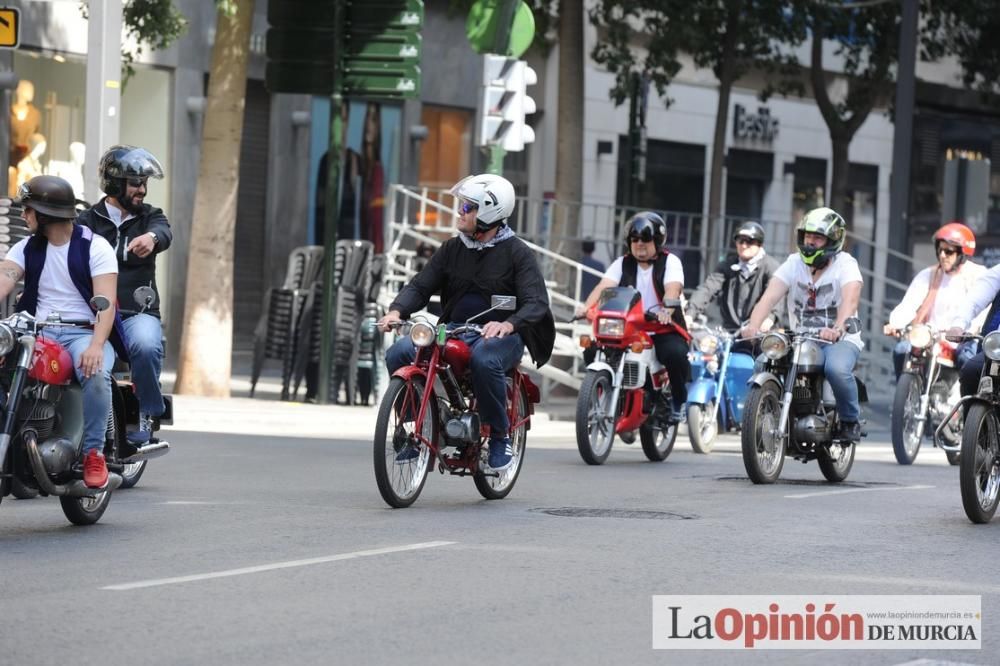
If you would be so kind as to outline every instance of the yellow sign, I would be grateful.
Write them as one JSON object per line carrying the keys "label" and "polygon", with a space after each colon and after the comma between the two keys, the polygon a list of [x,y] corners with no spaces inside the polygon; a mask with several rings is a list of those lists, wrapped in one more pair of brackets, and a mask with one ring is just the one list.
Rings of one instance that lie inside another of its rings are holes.
{"label": "yellow sign", "polygon": [[19,10],[11,8],[0,8],[0,48],[16,48],[19,43]]}

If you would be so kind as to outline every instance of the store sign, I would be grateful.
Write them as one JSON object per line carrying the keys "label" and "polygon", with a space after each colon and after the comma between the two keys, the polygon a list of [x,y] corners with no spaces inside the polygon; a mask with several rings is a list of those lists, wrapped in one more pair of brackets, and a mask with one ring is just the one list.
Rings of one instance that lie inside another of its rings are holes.
{"label": "store sign", "polygon": [[779,126],[778,119],[772,118],[767,107],[758,107],[757,114],[750,114],[741,104],[735,104],[733,130],[735,139],[741,139],[761,141],[771,143],[777,137]]}
{"label": "store sign", "polygon": [[0,48],[16,48],[19,43],[19,10],[11,8],[2,8],[0,11]]}

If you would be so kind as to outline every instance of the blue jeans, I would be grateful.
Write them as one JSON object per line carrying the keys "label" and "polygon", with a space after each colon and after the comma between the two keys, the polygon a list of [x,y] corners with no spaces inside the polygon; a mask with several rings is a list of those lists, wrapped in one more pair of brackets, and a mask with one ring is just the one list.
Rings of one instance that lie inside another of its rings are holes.
{"label": "blue jeans", "polygon": [[130,358],[131,373],[139,403],[140,412],[153,416],[161,416],[165,410],[160,384],[160,376],[164,352],[162,344],[162,327],[160,319],[148,314],[142,313],[130,316],[123,321]]}
{"label": "blue jeans", "polygon": [[857,383],[853,372],[860,354],[860,349],[852,343],[844,341],[828,345],[824,349],[824,374],[832,389],[836,402],[837,410],[841,421],[858,422],[860,415],[860,408]]}
{"label": "blue jeans", "polygon": [[[520,362],[524,349],[524,344],[519,334],[515,333],[510,335],[485,339],[476,334],[468,334],[462,338],[471,348],[470,372],[473,389],[477,401],[480,420],[489,425],[492,433],[507,433],[509,428],[506,400],[506,374]],[[385,356],[387,368],[390,375],[400,368],[411,363],[415,357],[415,347],[407,335],[397,340],[386,352]]]}
{"label": "blue jeans", "polygon": [[105,443],[109,413],[111,406],[111,370],[114,363],[115,354],[110,342],[105,342],[103,348],[103,364],[100,372],[85,379],[79,366],[81,356],[91,343],[93,332],[86,329],[66,327],[51,327],[45,329],[44,336],[60,343],[69,353],[73,359],[75,374],[83,390],[84,441],[82,451],[85,456],[92,448],[102,453]]}

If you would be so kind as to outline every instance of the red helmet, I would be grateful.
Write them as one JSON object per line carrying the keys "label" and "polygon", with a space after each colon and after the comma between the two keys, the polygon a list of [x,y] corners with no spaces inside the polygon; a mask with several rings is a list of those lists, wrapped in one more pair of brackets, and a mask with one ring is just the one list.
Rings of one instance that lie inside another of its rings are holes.
{"label": "red helmet", "polygon": [[938,242],[944,242],[956,247],[960,248],[963,254],[970,257],[975,254],[976,241],[974,232],[967,226],[958,222],[951,222],[941,227],[934,235],[933,239],[936,247]]}

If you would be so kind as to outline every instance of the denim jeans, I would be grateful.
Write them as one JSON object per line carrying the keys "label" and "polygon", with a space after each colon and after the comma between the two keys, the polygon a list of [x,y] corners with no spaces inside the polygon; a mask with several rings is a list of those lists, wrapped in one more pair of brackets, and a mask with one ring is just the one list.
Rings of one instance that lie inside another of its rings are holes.
{"label": "denim jeans", "polygon": [[[462,337],[471,348],[470,371],[473,390],[477,400],[480,419],[491,427],[491,433],[507,433],[509,428],[506,400],[506,374],[520,362],[524,349],[524,344],[519,334],[515,333],[510,335],[485,339],[475,333]],[[411,363],[415,357],[415,348],[409,336],[404,336],[390,346],[385,355],[387,368],[390,375],[400,368]]]}
{"label": "denim jeans", "polygon": [[860,408],[857,383],[853,372],[860,354],[860,348],[849,342],[843,341],[828,345],[824,349],[824,374],[832,389],[841,421],[858,422],[860,415]]}
{"label": "denim jeans", "polygon": [[103,349],[103,364],[100,372],[85,379],[79,366],[81,356],[90,345],[94,333],[86,329],[66,327],[49,327],[44,330],[44,336],[58,342],[68,351],[73,360],[76,377],[83,389],[83,404],[84,438],[82,452],[85,456],[92,448],[101,453],[105,444],[109,412],[111,405],[111,371],[115,357],[115,353],[110,342],[105,342]]}
{"label": "denim jeans", "polygon": [[139,403],[140,412],[153,416],[163,415],[164,405],[160,384],[160,376],[163,356],[162,337],[162,326],[159,318],[145,313],[131,315],[123,321],[130,357],[131,373]]}

